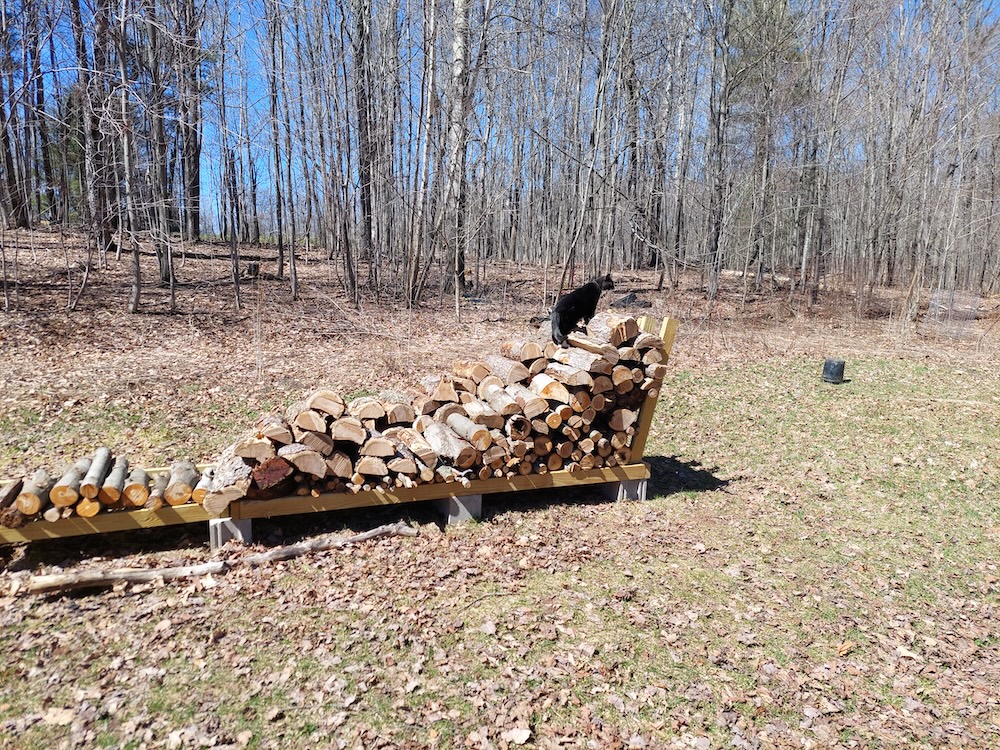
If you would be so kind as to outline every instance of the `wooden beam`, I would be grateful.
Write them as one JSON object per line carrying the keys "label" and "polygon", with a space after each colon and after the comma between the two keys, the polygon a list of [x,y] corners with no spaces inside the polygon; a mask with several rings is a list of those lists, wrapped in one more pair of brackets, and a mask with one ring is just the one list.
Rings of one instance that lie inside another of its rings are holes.
{"label": "wooden beam", "polygon": [[41,520],[30,522],[21,527],[12,529],[0,527],[0,542],[12,543],[61,538],[91,534],[147,528],[152,528],[203,521],[207,521],[212,517],[200,506],[193,503],[183,505],[163,508],[154,511],[142,509],[131,511],[118,511],[99,514],[91,518],[84,518],[76,516],[52,522]]}

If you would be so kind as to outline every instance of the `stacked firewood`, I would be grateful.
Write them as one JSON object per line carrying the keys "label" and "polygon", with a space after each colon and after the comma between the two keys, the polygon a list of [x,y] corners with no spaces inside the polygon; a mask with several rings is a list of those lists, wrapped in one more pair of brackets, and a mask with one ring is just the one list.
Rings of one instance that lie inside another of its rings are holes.
{"label": "stacked firewood", "polygon": [[206,511],[221,515],[231,501],[245,497],[257,499],[405,488],[433,482],[458,482],[470,487],[472,481],[562,470],[573,472],[632,463],[632,444],[643,403],[657,395],[664,373],[661,338],[641,331],[635,319],[604,315],[593,318],[586,335],[571,334],[569,349],[535,340],[506,342],[498,354],[479,361],[456,361],[451,372],[429,376],[407,392],[385,392],[348,401],[332,390],[319,390],[284,413],[264,416],[252,432],[226,449],[218,462],[213,485],[203,500]]}
{"label": "stacked firewood", "polygon": [[29,477],[17,479],[0,490],[0,525],[14,529],[34,520],[55,521],[75,516],[89,518],[103,512],[118,510],[151,509],[202,501],[212,483],[213,471],[209,468],[202,473],[190,460],[177,461],[166,470],[149,472],[142,468],[131,468],[126,456],[114,456],[108,447],[99,447],[93,455],[81,458],[58,474],[51,474],[43,467]]}

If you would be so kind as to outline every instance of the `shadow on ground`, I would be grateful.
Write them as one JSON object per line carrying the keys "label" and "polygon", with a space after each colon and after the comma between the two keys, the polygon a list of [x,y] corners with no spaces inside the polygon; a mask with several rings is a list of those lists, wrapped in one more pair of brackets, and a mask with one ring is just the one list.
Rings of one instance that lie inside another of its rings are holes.
{"label": "shadow on ground", "polygon": [[676,456],[647,456],[644,460],[650,466],[651,472],[648,488],[648,496],[652,497],[692,491],[713,491],[722,489],[728,486],[729,480],[721,479],[714,474],[720,467],[704,467],[697,460],[685,461]]}

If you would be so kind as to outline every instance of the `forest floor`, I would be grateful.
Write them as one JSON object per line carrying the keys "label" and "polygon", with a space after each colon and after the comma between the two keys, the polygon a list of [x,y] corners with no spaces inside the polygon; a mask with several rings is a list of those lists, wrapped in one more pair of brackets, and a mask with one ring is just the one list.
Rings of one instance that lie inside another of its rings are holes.
{"label": "forest floor", "polygon": [[[1000,467],[1000,300],[978,300],[979,315],[902,327],[887,314],[856,320],[847,295],[825,292],[808,312],[779,289],[743,299],[743,279],[727,277],[721,299],[709,307],[695,278],[671,292],[656,292],[652,272],[623,272],[606,302],[632,291],[652,306],[628,312],[677,316],[681,325],[646,453],[653,473],[649,502],[611,503],[586,490],[487,499],[483,522],[447,528],[423,505],[256,521],[254,547],[210,552],[201,525],[0,548],[0,748],[393,747],[879,748],[1000,746]],[[286,281],[246,282],[236,311],[225,260],[199,257],[225,249],[200,246],[178,262],[177,312],[170,312],[165,289],[143,289],[143,315],[127,315],[129,259],[92,272],[74,314],[64,310],[79,284],[78,247],[54,234],[5,237],[6,313],[0,314],[0,479],[67,463],[103,444],[143,465],[164,465],[180,456],[209,461],[263,411],[284,406],[322,385],[353,395],[404,386],[459,359],[496,352],[502,340],[531,334],[556,274],[498,264],[456,316],[452,299],[412,309],[367,299],[357,308],[343,296],[335,267],[318,257],[299,261],[302,300],[291,303]],[[404,518],[420,530],[416,538],[395,537],[214,577],[34,599],[14,592],[24,576],[69,568],[154,567],[229,558],[325,532],[352,533]],[[818,378],[825,356],[845,358],[848,382],[832,387]],[[897,305],[887,292],[875,300],[886,314]]]}

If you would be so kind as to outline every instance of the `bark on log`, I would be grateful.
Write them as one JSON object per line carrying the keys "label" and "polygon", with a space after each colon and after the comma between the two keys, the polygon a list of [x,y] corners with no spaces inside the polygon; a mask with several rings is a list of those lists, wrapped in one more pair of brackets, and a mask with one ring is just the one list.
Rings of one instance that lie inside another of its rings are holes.
{"label": "bark on log", "polygon": [[503,427],[505,421],[503,416],[502,416],[488,404],[475,398],[462,406],[467,417],[472,421],[477,424],[483,425],[489,429],[498,429]]}
{"label": "bark on log", "polygon": [[383,433],[393,441],[398,441],[397,447],[402,446],[407,450],[413,453],[416,458],[427,467],[432,470],[437,466],[438,456],[424,438],[415,430],[411,428],[390,428]]}
{"label": "bark on log", "polygon": [[462,414],[454,413],[447,417],[446,424],[458,435],[466,440],[478,451],[485,451],[492,443],[492,438],[487,427],[477,424]]}
{"label": "bark on log", "polygon": [[54,506],[61,508],[74,506],[78,500],[80,484],[90,468],[91,459],[87,457],[79,460],[65,471],[60,479],[55,483],[50,492],[50,499]]}
{"label": "bark on log", "polygon": [[529,340],[519,340],[515,341],[508,341],[501,344],[501,352],[503,356],[509,359],[527,363],[542,357],[544,353],[543,347],[538,342]]}
{"label": "bark on log", "polygon": [[170,475],[164,472],[153,477],[149,495],[145,504],[144,508],[148,510],[157,510],[161,509],[164,503],[164,495]]}
{"label": "bark on log", "polygon": [[[25,485],[24,480],[19,478],[11,481],[0,490],[0,510],[13,506],[16,501],[19,497]],[[41,468],[39,472],[45,472]],[[47,479],[47,472],[45,476]]]}
{"label": "bark on log", "polygon": [[27,517],[31,517],[43,511],[49,505],[49,493],[56,480],[43,468],[39,468],[32,476],[20,489],[15,500],[16,507]]}
{"label": "bark on log", "polygon": [[293,474],[294,468],[291,463],[282,457],[274,456],[253,467],[251,474],[254,483],[260,490],[267,490],[279,484]]}
{"label": "bark on log", "polygon": [[115,506],[119,504],[122,498],[122,493],[128,474],[128,459],[124,456],[118,456],[115,460],[113,467],[104,481],[98,493],[98,498],[105,506]]}
{"label": "bark on log", "polygon": [[458,360],[453,363],[453,372],[456,376],[472,380],[476,384],[480,383],[484,378],[490,374],[490,368],[482,362],[470,360]]}
{"label": "bark on log", "polygon": [[632,340],[639,334],[640,330],[638,324],[634,318],[608,313],[600,313],[592,318],[587,327],[588,335],[600,342],[606,342],[616,347]]}
{"label": "bark on log", "polygon": [[603,355],[573,348],[557,348],[552,358],[561,364],[596,375],[606,375],[610,374],[613,366]]}
{"label": "bark on log", "polygon": [[233,453],[231,449],[227,449],[222,455],[216,466],[214,483],[211,489],[206,493],[203,504],[204,509],[212,516],[221,516],[228,507],[229,503],[244,496],[247,492],[251,483],[251,466],[243,459]]}
{"label": "bark on log", "polygon": [[102,446],[97,449],[92,459],[90,467],[81,481],[79,491],[80,496],[90,499],[96,499],[104,480],[111,468],[111,452],[109,448]]}
{"label": "bark on log", "polygon": [[174,463],[171,467],[167,486],[164,493],[164,500],[172,506],[184,504],[190,500],[191,495],[200,478],[199,472],[191,460],[182,460]]}
{"label": "bark on log", "polygon": [[483,389],[481,395],[494,411],[502,417],[507,417],[521,413],[521,408],[517,401],[505,390],[503,385],[498,383],[492,383]]}
{"label": "bark on log", "polygon": [[17,528],[24,525],[28,518],[25,514],[20,511],[15,505],[0,509],[0,525],[9,528]]}
{"label": "bark on log", "polygon": [[305,404],[308,408],[321,413],[334,419],[338,419],[344,414],[345,408],[345,403],[340,394],[332,390],[326,389],[318,389],[306,400]]}
{"label": "bark on log", "polygon": [[221,574],[236,566],[258,567],[274,562],[282,561],[313,552],[336,549],[378,537],[391,535],[416,536],[418,531],[402,522],[398,522],[346,538],[325,536],[287,546],[275,548],[266,552],[241,558],[216,561],[195,565],[153,569],[122,568],[104,571],[90,570],[31,577],[23,588],[16,593],[33,594],[63,592],[86,588],[107,587],[121,582],[144,583],[156,580],[168,581],[177,579]]}
{"label": "bark on log", "polygon": [[479,457],[478,451],[468,442],[457,434],[445,424],[435,421],[427,426],[423,435],[427,443],[437,455],[446,458],[455,466],[461,469],[465,469],[474,465]]}
{"label": "bark on log", "polygon": [[484,361],[490,367],[491,373],[497,376],[507,385],[523,381],[529,377],[528,369],[522,363],[508,359],[504,357],[496,355],[488,355]]}
{"label": "bark on log", "polygon": [[142,468],[136,467],[130,473],[123,489],[123,495],[126,504],[139,508],[144,507],[148,499],[150,491],[150,479],[146,471]]}
{"label": "bark on log", "polygon": [[588,372],[559,362],[550,362],[545,370],[545,373],[568,386],[575,386],[592,387],[593,383],[593,378]]}
{"label": "bark on log", "polygon": [[608,343],[601,342],[579,333],[569,333],[568,340],[573,347],[597,354],[608,361],[612,366],[618,363],[618,352],[616,347]]}
{"label": "bark on log", "polygon": [[215,471],[214,467],[207,467],[193,490],[191,499],[197,504],[202,505],[204,501],[205,496],[213,484],[214,480]]}

